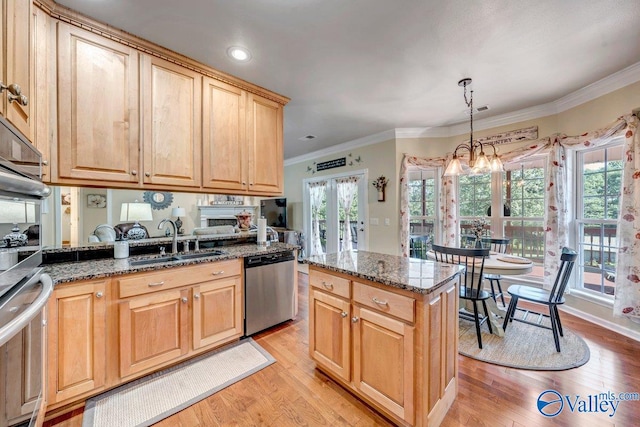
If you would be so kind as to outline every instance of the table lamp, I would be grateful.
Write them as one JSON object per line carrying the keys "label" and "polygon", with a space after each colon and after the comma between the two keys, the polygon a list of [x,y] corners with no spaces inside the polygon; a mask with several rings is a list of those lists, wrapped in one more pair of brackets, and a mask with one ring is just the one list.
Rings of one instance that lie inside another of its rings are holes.
{"label": "table lamp", "polygon": [[183,230],[181,228],[183,224],[183,223],[180,218],[186,216],[186,212],[185,208],[177,207],[176,208],[172,208],[172,216],[178,218],[175,222],[178,234],[183,234]]}
{"label": "table lamp", "polygon": [[120,221],[124,221],[129,222],[133,221],[134,223],[133,227],[127,232],[126,237],[128,239],[139,239],[147,237],[144,229],[140,226],[139,221],[152,221],[153,217],[150,203],[141,203],[136,201],[131,203],[122,203],[121,210]]}
{"label": "table lamp", "polygon": [[2,201],[0,205],[0,223],[9,224],[14,224],[11,232],[3,237],[8,247],[22,246],[26,245],[28,241],[27,235],[20,232],[18,224],[36,223],[35,205],[31,203],[19,201]]}

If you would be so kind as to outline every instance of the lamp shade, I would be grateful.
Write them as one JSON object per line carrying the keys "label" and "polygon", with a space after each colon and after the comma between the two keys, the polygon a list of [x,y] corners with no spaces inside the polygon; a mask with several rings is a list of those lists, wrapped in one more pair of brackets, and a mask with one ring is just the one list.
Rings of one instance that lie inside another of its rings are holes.
{"label": "lamp shade", "polygon": [[32,203],[21,201],[14,201],[4,200],[0,202],[0,223],[22,224],[31,223],[35,223],[35,205]]}
{"label": "lamp shade", "polygon": [[172,214],[170,214],[174,217],[185,217],[186,215],[186,209],[184,208],[178,207],[176,208],[172,208]]}
{"label": "lamp shade", "polygon": [[450,162],[446,169],[444,173],[445,176],[455,176],[459,175],[464,174],[464,172],[460,161],[458,157],[454,157]]}
{"label": "lamp shade", "polygon": [[134,202],[132,203],[122,203],[121,210],[120,221],[152,221],[153,217],[150,203],[144,203]]}

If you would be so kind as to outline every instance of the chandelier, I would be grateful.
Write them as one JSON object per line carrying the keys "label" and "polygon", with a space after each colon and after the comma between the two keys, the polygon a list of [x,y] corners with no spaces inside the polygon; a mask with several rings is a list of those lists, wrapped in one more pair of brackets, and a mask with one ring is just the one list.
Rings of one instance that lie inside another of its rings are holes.
{"label": "chandelier", "polygon": [[[466,104],[469,108],[470,122],[470,137],[468,143],[461,143],[455,148],[452,159],[445,170],[444,176],[455,176],[467,174],[475,175],[503,171],[503,165],[498,155],[494,144],[490,143],[483,143],[473,139],[473,90],[470,90],[469,100],[467,97],[467,88],[472,82],[472,78],[464,78],[458,82],[458,85],[464,88],[464,99]],[[468,165],[461,163],[460,159],[458,156],[458,150],[467,150],[469,153],[469,158]],[[489,146],[493,148],[493,155],[490,161],[484,151],[484,146]]]}

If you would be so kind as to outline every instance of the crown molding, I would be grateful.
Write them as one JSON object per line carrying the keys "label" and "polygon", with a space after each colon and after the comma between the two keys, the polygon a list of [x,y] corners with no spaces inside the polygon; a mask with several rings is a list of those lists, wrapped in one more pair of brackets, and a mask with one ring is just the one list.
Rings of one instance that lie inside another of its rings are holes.
{"label": "crown molding", "polygon": [[317,159],[321,157],[349,150],[390,140],[394,140],[397,138],[395,129],[391,129],[379,133],[332,146],[316,151],[288,159],[284,160],[284,167],[299,163]]}
{"label": "crown molding", "polygon": [[[557,114],[598,98],[619,89],[640,81],[640,61],[630,66],[554,101],[536,106],[474,121],[474,129],[479,130],[484,130]],[[465,134],[468,130],[468,123],[464,122],[448,126],[413,128],[398,128],[358,139],[293,158],[285,160],[284,166],[315,159],[319,157],[354,148],[385,141],[391,139],[442,137],[447,137]]]}

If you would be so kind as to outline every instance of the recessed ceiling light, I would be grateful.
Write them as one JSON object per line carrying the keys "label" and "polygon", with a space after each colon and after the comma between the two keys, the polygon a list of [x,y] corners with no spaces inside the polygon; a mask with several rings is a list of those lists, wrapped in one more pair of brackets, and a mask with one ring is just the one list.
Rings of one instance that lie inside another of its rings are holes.
{"label": "recessed ceiling light", "polygon": [[248,49],[241,47],[236,46],[232,46],[227,49],[227,53],[230,57],[239,62],[248,62],[251,58],[251,54]]}

